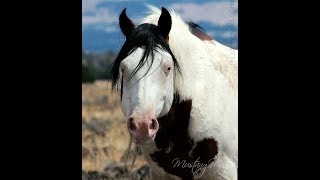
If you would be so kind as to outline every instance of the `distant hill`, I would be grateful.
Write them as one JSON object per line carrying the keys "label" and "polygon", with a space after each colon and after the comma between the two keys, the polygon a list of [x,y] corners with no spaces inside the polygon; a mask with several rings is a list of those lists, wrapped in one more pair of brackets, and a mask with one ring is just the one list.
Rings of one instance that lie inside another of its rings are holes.
{"label": "distant hill", "polygon": [[[114,52],[110,51],[105,52],[101,53],[89,52],[85,52],[83,49],[82,54],[82,68],[86,70],[85,74],[86,73],[88,73],[92,74],[94,79],[108,79],[110,78],[109,73],[110,75],[111,66],[114,60],[116,55]],[[84,73],[83,76],[84,78]]]}

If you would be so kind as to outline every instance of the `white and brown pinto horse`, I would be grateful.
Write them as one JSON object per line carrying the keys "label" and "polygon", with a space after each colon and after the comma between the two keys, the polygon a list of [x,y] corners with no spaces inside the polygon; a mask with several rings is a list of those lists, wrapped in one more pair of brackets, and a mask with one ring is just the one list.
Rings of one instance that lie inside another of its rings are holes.
{"label": "white and brown pinto horse", "polygon": [[140,146],[151,167],[151,174],[154,179],[237,179],[238,161],[238,51],[225,46],[212,39],[196,24],[183,21],[174,11],[169,12],[164,8],[160,9],[150,6],[151,14],[142,20],[141,24],[137,26],[128,18],[124,9],[119,18],[121,30],[127,38],[115,61],[112,69],[113,87],[117,87],[120,92],[122,110],[127,120],[128,129],[134,142]]}

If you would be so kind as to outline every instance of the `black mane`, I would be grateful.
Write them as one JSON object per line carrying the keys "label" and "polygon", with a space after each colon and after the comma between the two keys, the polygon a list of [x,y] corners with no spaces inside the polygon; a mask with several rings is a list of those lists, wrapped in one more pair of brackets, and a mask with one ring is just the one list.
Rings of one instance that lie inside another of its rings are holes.
{"label": "black mane", "polygon": [[150,55],[151,57],[151,63],[148,70],[144,76],[148,73],[153,63],[154,55],[153,51],[157,48],[163,49],[169,53],[172,57],[175,68],[180,73],[180,69],[177,61],[169,47],[167,43],[165,38],[158,32],[158,26],[151,24],[145,23],[137,26],[127,38],[119,53],[112,66],[111,73],[110,73],[112,80],[112,89],[117,88],[116,84],[119,79],[119,69],[121,61],[124,59],[139,47],[145,46],[145,51],[137,66],[131,74],[129,79],[144,65],[147,60]]}
{"label": "black mane", "polygon": [[193,22],[186,22],[188,25],[190,32],[198,38],[202,40],[202,41],[211,40],[212,40],[212,37],[211,37],[207,34],[206,33],[202,27],[197,24]]}
{"label": "black mane", "polygon": [[195,31],[196,30],[203,31],[201,32],[205,33],[205,31],[202,27],[195,23],[190,21],[185,22],[187,23],[189,27],[191,32]]}

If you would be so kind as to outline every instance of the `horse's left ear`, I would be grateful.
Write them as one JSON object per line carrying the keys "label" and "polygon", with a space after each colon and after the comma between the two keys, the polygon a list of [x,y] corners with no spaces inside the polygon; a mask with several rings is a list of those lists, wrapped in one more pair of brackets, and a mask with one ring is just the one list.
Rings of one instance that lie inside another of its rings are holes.
{"label": "horse's left ear", "polygon": [[119,20],[119,22],[120,28],[123,33],[127,38],[135,28],[135,26],[131,19],[128,18],[126,14],[126,9],[125,7],[120,15]]}
{"label": "horse's left ear", "polygon": [[169,36],[168,36],[171,29],[171,27],[172,23],[171,16],[168,11],[168,10],[163,7],[162,6],[162,11],[159,19],[158,22],[159,33],[166,39],[168,40]]}

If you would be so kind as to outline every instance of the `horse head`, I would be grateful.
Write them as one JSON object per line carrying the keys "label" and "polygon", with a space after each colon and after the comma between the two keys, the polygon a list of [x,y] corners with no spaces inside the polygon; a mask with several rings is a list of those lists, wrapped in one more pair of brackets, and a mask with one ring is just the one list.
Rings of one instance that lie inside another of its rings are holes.
{"label": "horse head", "polygon": [[174,97],[174,71],[179,69],[178,63],[170,49],[168,43],[171,26],[171,17],[168,11],[163,7],[157,26],[152,24],[142,24],[135,26],[132,20],[128,19],[125,8],[120,15],[119,20],[120,29],[125,36],[126,40],[119,53],[113,65],[111,73],[113,83],[113,87],[117,86],[120,91],[121,101],[121,108],[127,120],[127,127],[133,139],[136,143],[147,143],[153,141],[159,128],[158,118],[162,117],[168,113],[173,102]]}

